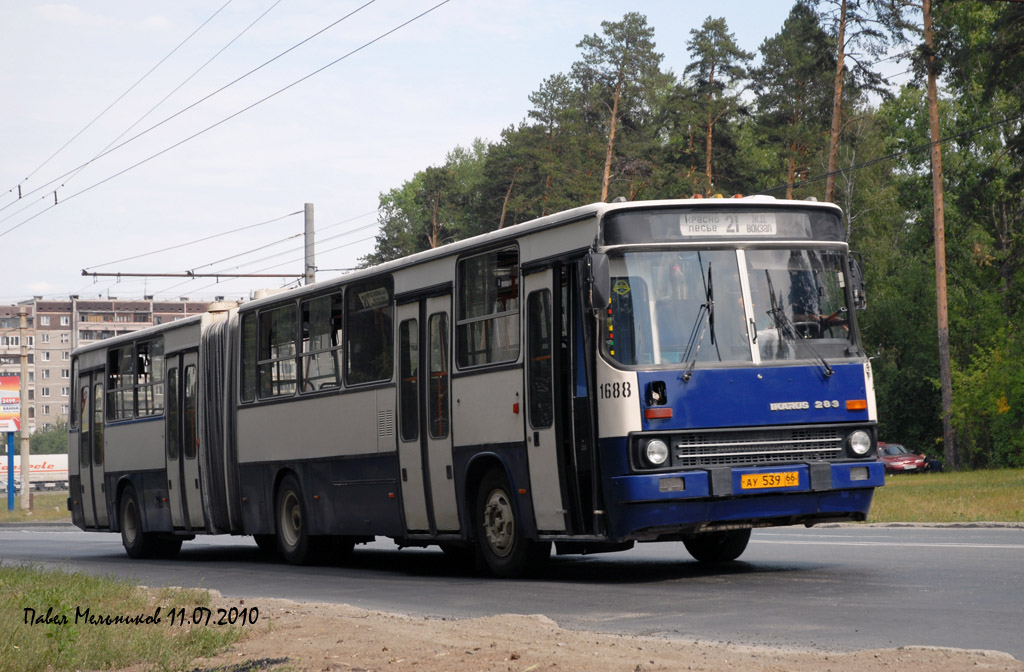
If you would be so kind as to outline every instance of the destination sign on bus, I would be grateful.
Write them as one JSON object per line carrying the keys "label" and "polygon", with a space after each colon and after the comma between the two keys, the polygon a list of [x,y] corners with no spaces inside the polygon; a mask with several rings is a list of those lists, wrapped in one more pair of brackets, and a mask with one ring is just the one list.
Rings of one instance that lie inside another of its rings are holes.
{"label": "destination sign on bus", "polygon": [[775,214],[770,212],[732,212],[728,213],[714,212],[685,212],[680,215],[680,233],[684,236],[721,236],[725,237],[738,236],[774,236],[777,232]]}
{"label": "destination sign on bus", "polygon": [[729,204],[722,206],[693,207],[650,210],[626,210],[609,213],[603,223],[603,244],[608,245],[682,242],[701,240],[713,241],[787,239],[830,241],[843,241],[845,237],[841,219],[837,212],[824,208],[818,204],[797,207],[747,208]]}

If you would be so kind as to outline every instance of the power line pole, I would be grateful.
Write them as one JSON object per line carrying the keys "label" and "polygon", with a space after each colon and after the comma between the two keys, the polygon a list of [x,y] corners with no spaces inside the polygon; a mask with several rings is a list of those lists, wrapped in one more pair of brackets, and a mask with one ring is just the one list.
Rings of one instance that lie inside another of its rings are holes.
{"label": "power line pole", "polygon": [[305,224],[304,237],[305,247],[305,261],[304,284],[307,286],[315,282],[315,272],[316,268],[315,263],[314,234],[314,212],[312,203],[304,203]]}
{"label": "power line pole", "polygon": [[948,469],[956,470],[960,464],[952,420],[952,403],[953,399],[948,311],[947,279],[944,218],[943,175],[942,171],[940,126],[938,112],[935,55],[931,9],[931,0],[924,0],[922,5],[926,59],[928,70],[927,90],[931,147],[931,170],[933,193],[933,228],[935,252],[938,351],[939,359],[944,451],[945,463]]}
{"label": "power line pole", "polygon": [[21,510],[30,510],[30,448],[27,406],[28,354],[27,323],[27,308],[24,304],[19,309],[19,338],[21,363],[20,364],[20,444],[21,498]]}

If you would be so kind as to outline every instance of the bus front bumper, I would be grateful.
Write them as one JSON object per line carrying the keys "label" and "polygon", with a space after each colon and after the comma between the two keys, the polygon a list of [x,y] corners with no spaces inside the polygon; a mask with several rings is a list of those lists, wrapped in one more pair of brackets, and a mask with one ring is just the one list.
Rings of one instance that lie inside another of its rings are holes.
{"label": "bus front bumper", "polygon": [[874,488],[884,485],[884,466],[878,462],[779,464],[769,467],[728,467],[649,474],[635,474],[611,478],[611,498],[616,504],[609,519],[612,536],[618,539],[643,538],[676,532],[682,533],[729,526],[766,526],[810,523],[827,520],[865,520],[870,507]]}

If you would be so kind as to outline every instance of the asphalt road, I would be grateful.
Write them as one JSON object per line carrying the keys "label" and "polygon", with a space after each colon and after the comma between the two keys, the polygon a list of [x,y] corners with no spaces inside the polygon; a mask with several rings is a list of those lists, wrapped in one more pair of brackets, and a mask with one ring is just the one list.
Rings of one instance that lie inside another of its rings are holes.
{"label": "asphalt road", "polygon": [[729,566],[709,571],[691,560],[680,543],[644,544],[626,553],[556,557],[538,578],[514,581],[493,580],[458,568],[437,549],[398,549],[389,539],[358,547],[350,566],[294,568],[263,556],[249,538],[211,537],[188,542],[175,560],[132,561],[124,554],[118,535],[81,532],[71,526],[0,527],[0,560],[5,564],[30,562],[128,578],[149,586],[175,585],[214,588],[227,595],[346,603],[361,607],[435,617],[469,617],[500,613],[543,614],[570,628],[824,650],[846,650],[921,645],[1005,651],[1024,661],[1024,528],[838,527],[757,529],[743,558]]}

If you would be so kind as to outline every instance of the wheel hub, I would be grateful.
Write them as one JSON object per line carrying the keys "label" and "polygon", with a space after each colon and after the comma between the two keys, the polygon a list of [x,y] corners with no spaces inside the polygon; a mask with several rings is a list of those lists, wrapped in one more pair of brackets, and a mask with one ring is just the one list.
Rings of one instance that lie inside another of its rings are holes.
{"label": "wheel hub", "polygon": [[507,557],[511,551],[515,541],[515,519],[511,503],[506,493],[500,490],[494,490],[488,497],[484,512],[484,530],[489,546],[498,557]]}

